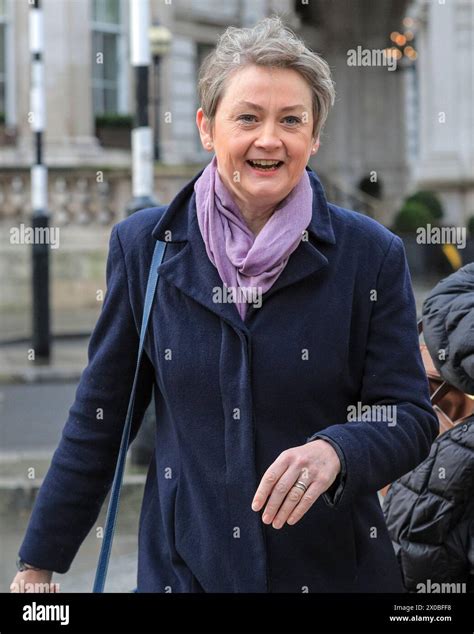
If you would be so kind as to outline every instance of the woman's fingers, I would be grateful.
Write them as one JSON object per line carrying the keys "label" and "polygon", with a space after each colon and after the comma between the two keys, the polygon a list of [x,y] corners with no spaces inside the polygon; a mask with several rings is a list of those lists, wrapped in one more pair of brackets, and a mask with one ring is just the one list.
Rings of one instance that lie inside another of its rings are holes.
{"label": "woman's fingers", "polygon": [[300,502],[305,492],[300,488],[293,485],[286,496],[282,504],[272,522],[272,526],[277,529],[282,527],[290,515]]}
{"label": "woman's fingers", "polygon": [[262,508],[273,489],[275,485],[283,474],[287,469],[290,463],[290,459],[287,452],[283,452],[271,466],[267,470],[263,475],[252,502],[252,508],[254,511],[258,511]]}
{"label": "woman's fingers", "polygon": [[316,480],[309,487],[307,491],[303,494],[299,502],[292,511],[286,521],[288,524],[292,525],[299,521],[325,490]]}
{"label": "woman's fingers", "polygon": [[295,491],[300,492],[298,488],[293,488],[296,481],[299,477],[301,472],[301,468],[293,464],[282,476],[274,486],[270,495],[268,502],[265,507],[262,519],[264,523],[268,524],[272,523],[280,508],[288,496],[291,495],[292,499],[291,501],[296,504],[299,500],[300,496],[293,495]]}

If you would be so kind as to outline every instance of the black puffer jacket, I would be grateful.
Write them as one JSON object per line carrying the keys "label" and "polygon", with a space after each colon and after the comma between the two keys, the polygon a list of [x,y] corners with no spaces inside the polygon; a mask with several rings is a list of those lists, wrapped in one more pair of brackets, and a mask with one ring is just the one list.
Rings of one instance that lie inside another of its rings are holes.
{"label": "black puffer jacket", "polygon": [[457,426],[442,435],[433,443],[429,457],[416,468],[391,485],[384,502],[384,512],[390,536],[401,567],[405,586],[408,591],[415,592],[424,590],[417,584],[452,583],[466,583],[466,588],[459,587],[460,591],[474,592],[474,416],[466,422]]}
{"label": "black puffer jacket", "polygon": [[[430,584],[433,592],[433,584],[452,583],[467,584],[451,590],[474,592],[474,415],[466,423],[458,425],[442,435],[433,443],[429,457],[416,468],[392,484],[385,499],[383,508],[388,528],[401,568],[406,589],[411,592],[425,591]],[[423,306],[423,329],[425,340],[434,362],[443,378],[463,391],[474,395],[474,264],[469,264],[439,283],[432,291]]]}

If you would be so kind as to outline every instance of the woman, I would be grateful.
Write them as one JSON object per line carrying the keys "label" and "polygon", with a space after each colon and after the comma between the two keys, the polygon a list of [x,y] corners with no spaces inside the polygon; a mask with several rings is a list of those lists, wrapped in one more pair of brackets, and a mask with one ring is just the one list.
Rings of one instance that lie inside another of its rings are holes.
{"label": "woman", "polygon": [[[166,207],[143,210],[118,223],[112,230],[107,271],[107,296],[89,346],[89,363],[82,376],[58,449],[37,499],[19,555],[27,563],[43,570],[19,573],[42,575],[45,570],[66,573],[81,543],[94,524],[112,480],[134,369],[147,276],[156,239],[167,241],[135,404],[132,439],[156,386],[156,450],[148,472],[139,528],[138,592],[389,592],[402,590],[401,578],[376,491],[426,458],[438,429],[418,348],[414,299],[401,240],[372,219],[327,203],[318,177],[305,165],[319,147],[319,136],[335,94],[327,64],[283,26],[278,18],[270,18],[249,29],[228,28],[201,70],[197,123],[203,146],[216,156]],[[379,412],[397,412],[380,421]]]}

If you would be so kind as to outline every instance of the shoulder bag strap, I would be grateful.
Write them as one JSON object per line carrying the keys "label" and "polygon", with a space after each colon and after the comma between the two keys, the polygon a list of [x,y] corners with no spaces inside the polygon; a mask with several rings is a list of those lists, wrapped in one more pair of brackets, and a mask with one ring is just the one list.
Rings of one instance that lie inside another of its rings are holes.
{"label": "shoulder bag strap", "polygon": [[93,590],[94,594],[103,592],[110,555],[118,508],[120,493],[128,448],[139,369],[148,322],[159,275],[159,267],[162,261],[166,247],[166,242],[158,241],[155,247],[148,278],[144,307],[135,374],[128,406],[116,468],[108,507],[103,541],[99,558]]}

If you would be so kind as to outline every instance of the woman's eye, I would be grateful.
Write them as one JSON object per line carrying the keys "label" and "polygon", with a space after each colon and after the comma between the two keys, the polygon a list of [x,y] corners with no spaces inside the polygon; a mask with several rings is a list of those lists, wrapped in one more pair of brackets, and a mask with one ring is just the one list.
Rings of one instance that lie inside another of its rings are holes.
{"label": "woman's eye", "polygon": [[246,123],[252,123],[253,121],[248,120],[251,119],[255,119],[255,115],[247,114],[243,114],[238,117],[238,120],[241,120]]}
{"label": "woman's eye", "polygon": [[289,116],[284,118],[286,119],[284,120],[294,120],[289,122],[292,124],[293,125],[299,123],[300,123],[301,119],[299,117],[293,116]]}

